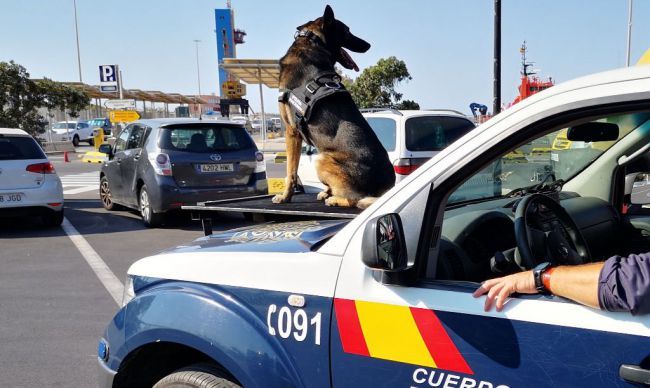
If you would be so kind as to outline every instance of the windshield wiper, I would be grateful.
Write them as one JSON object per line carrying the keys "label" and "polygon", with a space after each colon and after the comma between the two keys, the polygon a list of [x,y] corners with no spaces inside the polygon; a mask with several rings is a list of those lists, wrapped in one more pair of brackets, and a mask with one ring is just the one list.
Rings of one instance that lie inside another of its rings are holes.
{"label": "windshield wiper", "polygon": [[[505,196],[510,198],[515,197],[522,197],[526,195],[534,193],[551,192],[557,192],[561,191],[563,184],[564,186],[565,181],[561,179],[556,179],[554,172],[549,172],[544,175],[539,183],[533,185],[514,189]],[[551,178],[553,179],[549,182],[546,182]]]}

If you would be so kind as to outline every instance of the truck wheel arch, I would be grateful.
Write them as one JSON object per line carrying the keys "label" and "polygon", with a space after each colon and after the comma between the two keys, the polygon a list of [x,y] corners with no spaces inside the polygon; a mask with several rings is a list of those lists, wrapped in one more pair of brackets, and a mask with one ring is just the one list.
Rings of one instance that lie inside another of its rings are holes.
{"label": "truck wheel arch", "polygon": [[[124,330],[125,339],[124,348],[119,351],[124,357],[118,371],[118,376],[137,360],[141,366],[157,354],[150,349],[164,349],[184,352],[178,358],[191,355],[181,363],[172,363],[174,370],[198,362],[210,362],[221,368],[244,386],[248,387],[263,386],[304,386],[289,355],[277,338],[269,335],[265,321],[239,300],[228,294],[206,286],[180,282],[174,282],[153,288],[137,297],[127,305]],[[163,312],[170,306],[176,311],[170,315]],[[196,324],[202,321],[211,323],[207,325]]]}

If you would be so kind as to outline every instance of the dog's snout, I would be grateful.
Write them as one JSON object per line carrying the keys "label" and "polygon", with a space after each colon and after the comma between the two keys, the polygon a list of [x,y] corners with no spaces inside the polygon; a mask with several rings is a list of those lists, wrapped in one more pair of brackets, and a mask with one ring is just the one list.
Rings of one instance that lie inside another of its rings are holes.
{"label": "dog's snout", "polygon": [[369,50],[371,46],[368,42],[358,37],[357,37],[350,33],[348,36],[348,38],[343,46],[344,47],[352,51],[359,53],[363,53]]}

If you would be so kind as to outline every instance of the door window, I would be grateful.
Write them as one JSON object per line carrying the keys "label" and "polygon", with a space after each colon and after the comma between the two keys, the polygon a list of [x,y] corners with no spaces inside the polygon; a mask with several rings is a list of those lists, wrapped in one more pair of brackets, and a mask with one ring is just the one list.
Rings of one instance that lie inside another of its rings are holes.
{"label": "door window", "polygon": [[[514,212],[518,199],[535,192],[557,193],[565,183],[570,181],[612,147],[633,131],[642,134],[650,119],[650,112],[614,115],[586,121],[580,124],[594,123],[594,132],[603,128],[596,124],[616,124],[618,133],[614,140],[592,141],[579,141],[567,138],[569,127],[560,127],[530,140],[511,151],[489,162],[486,167],[473,174],[449,194],[442,224],[442,231],[436,255],[431,253],[427,277],[437,280],[450,280],[479,282],[506,274],[499,267],[499,261],[507,260],[510,264],[508,272],[519,270],[516,258],[517,245],[514,224]],[[553,219],[543,206],[536,210],[540,230],[551,234]],[[597,242],[591,242],[591,258],[601,259],[606,252],[596,252]],[[580,193],[568,193],[563,196],[555,193],[555,198],[580,197]],[[538,245],[548,246],[549,242],[537,241]],[[551,238],[547,234],[540,236],[546,239]],[[581,126],[573,123],[572,128]],[[606,240],[611,236],[599,237]]]}
{"label": "door window", "polygon": [[133,127],[134,126],[130,125],[125,128],[120,134],[115,144],[115,152],[124,151],[126,148],[127,142],[130,136],[131,131]]}
{"label": "door window", "polygon": [[138,125],[134,125],[129,134],[126,146],[126,149],[133,149],[141,147],[145,132],[145,128]]}

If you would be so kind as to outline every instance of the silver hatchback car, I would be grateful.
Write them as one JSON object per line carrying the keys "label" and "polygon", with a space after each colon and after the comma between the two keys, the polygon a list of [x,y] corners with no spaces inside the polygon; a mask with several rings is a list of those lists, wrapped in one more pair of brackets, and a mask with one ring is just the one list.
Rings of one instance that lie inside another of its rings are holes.
{"label": "silver hatchback car", "polygon": [[35,139],[22,129],[0,128],[0,217],[40,216],[46,226],[57,226],[62,223],[64,216],[63,210],[64,202],[62,184],[54,168]]}
{"label": "silver hatchback car", "polygon": [[100,197],[105,208],[111,211],[119,205],[139,210],[146,226],[153,227],[163,223],[166,212],[179,209],[184,205],[194,205],[199,202],[255,195],[266,194],[268,190],[264,157],[242,124],[227,120],[169,119],[139,120],[129,125],[120,133],[113,148],[106,143],[98,149],[109,157],[102,167],[100,175]]}

